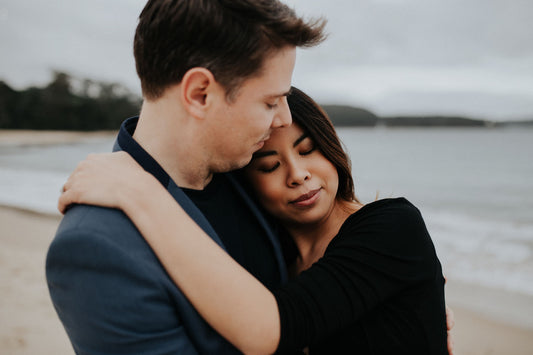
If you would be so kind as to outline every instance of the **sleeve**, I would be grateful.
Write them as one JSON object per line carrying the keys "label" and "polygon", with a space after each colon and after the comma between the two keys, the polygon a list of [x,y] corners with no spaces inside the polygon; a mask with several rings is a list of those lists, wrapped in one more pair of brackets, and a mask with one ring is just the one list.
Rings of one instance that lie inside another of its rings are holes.
{"label": "sleeve", "polygon": [[178,318],[167,290],[162,290],[162,283],[157,280],[157,270],[141,260],[145,255],[131,255],[113,241],[114,237],[85,231],[69,231],[57,234],[49,249],[46,265],[46,274],[50,293],[53,303],[77,354],[198,354]]}
{"label": "sleeve", "polygon": [[302,273],[294,280],[275,292],[281,319],[281,335],[278,352],[283,353],[317,342],[351,324],[390,298],[411,286],[434,277],[435,267],[433,262],[434,248],[419,211],[404,199],[405,203],[379,203],[377,208],[368,205],[347,219],[338,234],[329,245],[323,257],[310,268]]}

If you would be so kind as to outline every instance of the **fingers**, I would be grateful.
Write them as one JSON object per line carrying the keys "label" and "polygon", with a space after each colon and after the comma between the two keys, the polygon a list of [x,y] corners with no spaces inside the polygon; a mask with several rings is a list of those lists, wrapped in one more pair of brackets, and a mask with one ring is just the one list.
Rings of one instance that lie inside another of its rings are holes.
{"label": "fingers", "polygon": [[447,342],[448,351],[449,355],[453,355],[454,343],[453,335],[452,335],[450,331],[448,331],[448,335]]}
{"label": "fingers", "polygon": [[[76,203],[81,203],[94,204],[107,207],[116,207],[120,202],[121,191],[125,188],[125,182],[130,181],[132,176],[141,176],[146,173],[128,153],[124,152],[116,152],[114,153],[107,153],[89,154],[86,159],[78,163],[76,167],[62,187],[62,193],[58,201],[58,209],[63,215],[70,205]],[[141,179],[132,179],[135,181]]]}
{"label": "fingers", "polygon": [[455,323],[453,310],[451,308],[446,305],[446,317],[447,329],[450,330],[454,327]]}
{"label": "fingers", "polygon": [[61,214],[65,214],[66,210],[68,206],[66,205],[64,196],[66,192],[69,188],[69,183],[70,175],[69,178],[62,187],[60,192],[61,194],[58,200],[58,205],[57,207],[59,211]]}
{"label": "fingers", "polygon": [[74,173],[69,176],[69,177],[65,183],[62,188],[62,192],[58,200],[58,209],[61,214],[65,214],[69,206],[73,203],[74,203],[74,198],[72,188],[72,183],[73,185],[72,178],[72,177]]}
{"label": "fingers", "polygon": [[68,204],[65,202],[67,201],[64,196],[65,194],[65,192],[63,192],[58,200],[58,205],[57,207],[59,211],[61,214],[65,214],[66,211],[68,207]]}
{"label": "fingers", "polygon": [[454,342],[453,335],[451,331],[455,324],[454,314],[452,309],[446,305],[446,323],[448,332],[447,333],[448,337],[447,338],[448,351],[450,355],[453,355]]}
{"label": "fingers", "polygon": [[76,167],[72,173],[71,173],[62,187],[61,194],[58,200],[57,208],[61,214],[65,214],[68,208],[71,204],[76,203],[75,197],[75,193],[73,192],[73,188],[76,178],[80,176],[83,170],[86,163],[83,163],[86,161],[81,161]]}
{"label": "fingers", "polygon": [[71,193],[67,186],[66,188],[66,183],[63,188],[64,190],[62,194],[60,196],[58,200],[58,209],[61,214],[65,214],[70,204],[72,203],[71,198]]}

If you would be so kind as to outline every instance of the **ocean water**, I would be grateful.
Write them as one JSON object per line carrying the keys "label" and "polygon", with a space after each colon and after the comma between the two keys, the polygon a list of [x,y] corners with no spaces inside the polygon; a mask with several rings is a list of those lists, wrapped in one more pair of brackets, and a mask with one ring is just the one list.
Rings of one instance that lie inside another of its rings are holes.
{"label": "ocean water", "polygon": [[[466,282],[533,296],[533,158],[529,157],[533,149],[533,129],[419,129],[341,128],[339,134],[351,157],[357,196],[364,202],[370,202],[378,198],[405,196],[420,209],[433,239],[445,273],[448,277]],[[39,212],[56,214],[56,204],[61,186],[79,161],[91,152],[104,152],[112,150],[113,138],[91,138],[77,144],[45,146],[0,146],[0,204]]]}
{"label": "ocean water", "polygon": [[357,194],[365,203],[374,200],[377,194],[380,198],[404,196],[417,206],[421,211],[434,242],[445,273],[448,277],[471,283],[533,296],[533,157],[533,130],[503,129],[351,129],[340,129],[339,135],[350,153]]}
{"label": "ocean water", "polygon": [[0,145],[0,205],[12,206],[37,212],[49,214],[59,214],[56,208],[60,190],[71,172],[80,160],[84,159],[89,153],[108,152],[112,150],[114,139],[97,137],[85,139],[79,143],[60,145],[26,145],[16,146]]}

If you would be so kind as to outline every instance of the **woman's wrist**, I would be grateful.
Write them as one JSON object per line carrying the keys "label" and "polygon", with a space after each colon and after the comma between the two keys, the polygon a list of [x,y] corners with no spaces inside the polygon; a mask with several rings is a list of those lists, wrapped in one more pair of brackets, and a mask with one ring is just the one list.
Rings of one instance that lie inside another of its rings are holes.
{"label": "woman's wrist", "polygon": [[161,193],[166,191],[159,181],[153,176],[153,175],[143,170],[128,179],[128,183],[123,185],[119,190],[118,196],[118,204],[117,208],[121,209],[128,215],[149,210],[152,203],[157,200]]}

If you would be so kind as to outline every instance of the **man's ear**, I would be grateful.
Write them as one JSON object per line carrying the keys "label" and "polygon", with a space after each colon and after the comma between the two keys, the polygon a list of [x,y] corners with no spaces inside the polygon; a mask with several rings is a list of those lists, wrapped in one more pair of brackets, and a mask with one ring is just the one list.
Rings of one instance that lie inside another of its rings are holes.
{"label": "man's ear", "polygon": [[188,70],[183,77],[181,83],[181,94],[184,107],[193,117],[200,118],[204,118],[209,105],[208,95],[212,94],[217,84],[212,73],[208,69],[200,67],[196,67]]}

